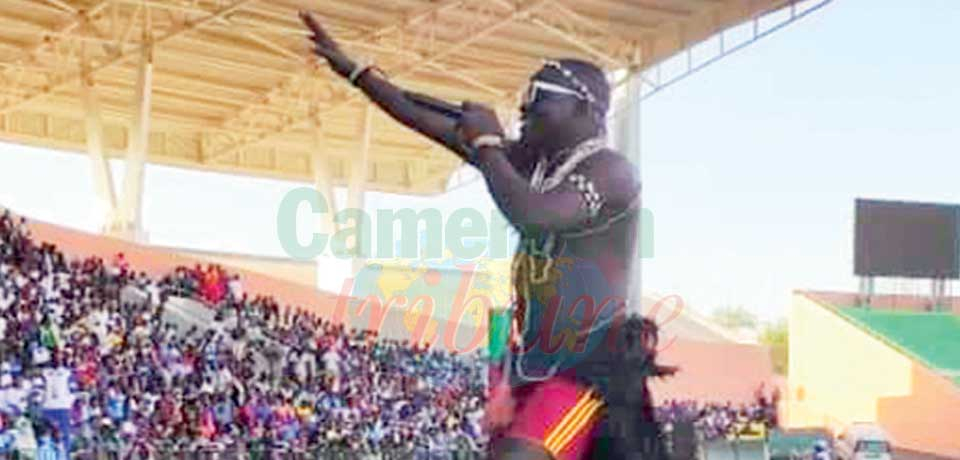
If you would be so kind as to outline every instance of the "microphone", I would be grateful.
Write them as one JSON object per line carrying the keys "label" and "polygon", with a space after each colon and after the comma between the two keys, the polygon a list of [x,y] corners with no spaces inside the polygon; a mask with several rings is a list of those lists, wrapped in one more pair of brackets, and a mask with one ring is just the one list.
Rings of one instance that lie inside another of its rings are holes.
{"label": "microphone", "polygon": [[458,121],[463,115],[463,111],[462,107],[427,95],[410,91],[404,91],[403,93],[406,98],[415,104],[423,108],[430,110],[439,114]]}

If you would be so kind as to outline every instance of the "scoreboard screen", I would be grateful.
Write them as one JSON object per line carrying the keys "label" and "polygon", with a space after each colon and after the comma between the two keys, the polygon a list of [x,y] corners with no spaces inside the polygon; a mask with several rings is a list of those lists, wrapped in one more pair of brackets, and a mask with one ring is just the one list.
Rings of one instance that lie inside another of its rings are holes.
{"label": "scoreboard screen", "polygon": [[960,275],[960,206],[950,205],[857,199],[856,203],[855,230],[855,274],[859,276],[957,279]]}

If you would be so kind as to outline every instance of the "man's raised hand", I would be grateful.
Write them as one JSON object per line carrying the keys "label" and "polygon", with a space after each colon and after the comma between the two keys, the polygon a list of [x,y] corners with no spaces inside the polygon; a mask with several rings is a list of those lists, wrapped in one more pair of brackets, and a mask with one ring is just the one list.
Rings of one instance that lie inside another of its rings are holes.
{"label": "man's raised hand", "polygon": [[316,20],[310,12],[304,11],[300,11],[299,15],[306,27],[310,30],[312,34],[309,38],[313,45],[313,52],[318,56],[326,60],[336,72],[343,76],[347,75],[353,70],[354,64],[351,60],[344,55],[338,44]]}
{"label": "man's raised hand", "polygon": [[300,11],[299,16],[303,22],[312,33],[310,39],[314,45],[314,51],[318,56],[329,59],[331,54],[340,52],[339,46],[326,31],[316,20],[310,12],[306,11]]}
{"label": "man's raised hand", "polygon": [[492,109],[482,104],[471,102],[464,102],[462,105],[463,113],[457,126],[458,134],[463,142],[470,146],[477,137],[484,135],[492,135],[503,136],[503,130],[496,114]]}

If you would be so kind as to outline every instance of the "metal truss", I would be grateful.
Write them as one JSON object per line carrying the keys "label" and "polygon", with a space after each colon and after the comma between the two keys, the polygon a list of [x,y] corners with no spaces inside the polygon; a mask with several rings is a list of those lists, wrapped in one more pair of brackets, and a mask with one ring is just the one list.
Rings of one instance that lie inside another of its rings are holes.
{"label": "metal truss", "polygon": [[[322,125],[331,179],[340,185],[346,182],[354,151],[362,146],[353,127],[364,126],[363,97],[306,52],[305,32],[291,3],[254,0],[9,0],[0,7],[0,137],[89,153],[96,164],[120,157],[227,172],[312,181],[314,134]],[[676,0],[640,3],[630,0],[422,0],[418,2],[382,0],[317,0],[329,30],[354,57],[376,61],[393,80],[458,99],[470,99],[489,104],[504,113],[516,106],[516,93],[544,56],[575,55],[594,60],[609,69],[642,69],[647,83],[644,99],[746,45],[727,47],[708,63],[695,65],[693,57],[684,75],[662,78],[662,63],[651,71],[649,63],[680,50],[692,56],[691,43],[750,17],[758,25],[764,20],[754,16],[785,0]],[[391,126],[377,126],[369,167],[376,189],[417,193],[442,190],[457,161],[435,152],[414,135]],[[157,63],[145,89],[137,90],[138,60],[151,62],[155,54]],[[121,208],[132,186],[114,192],[104,186],[101,195]],[[756,25],[752,42],[773,32]],[[791,21],[810,13],[809,9],[795,13]],[[453,178],[453,184],[476,180]]]}
{"label": "metal truss", "polygon": [[[625,104],[640,103],[658,94],[663,90],[689,77],[711,65],[737,52],[823,8],[834,0],[804,0],[791,2],[787,6],[752,18],[748,23],[735,26],[694,45],[686,47],[681,53],[657,64],[644,71],[631,74],[627,72],[622,80],[615,82],[615,87],[625,84],[628,78],[635,76],[640,79],[640,93],[638,98]],[[481,175],[472,169],[458,168],[449,180],[447,192],[466,187],[482,179]],[[717,53],[696,64],[694,54],[697,47],[713,41],[717,43],[718,49]],[[728,41],[724,39],[731,30],[744,27],[750,27],[750,37],[731,46],[727,46]],[[664,66],[679,59],[685,61],[685,68],[680,72],[664,79]],[[605,55],[601,50],[586,50],[603,60],[618,61],[614,58]],[[559,9],[566,14],[573,13],[562,6],[554,5],[554,9]]]}
{"label": "metal truss", "polygon": [[[787,6],[752,18],[750,22],[721,32],[710,38],[694,45],[686,47],[682,52],[640,73],[642,83],[640,101],[647,99],[719,61],[791,25],[830,4],[834,0],[794,0]],[[738,29],[749,26],[749,37],[731,46],[726,38],[733,29]],[[716,53],[698,62],[694,55],[696,48],[707,45],[712,42],[716,43]],[[681,59],[685,64],[679,72],[671,72],[664,68]]]}

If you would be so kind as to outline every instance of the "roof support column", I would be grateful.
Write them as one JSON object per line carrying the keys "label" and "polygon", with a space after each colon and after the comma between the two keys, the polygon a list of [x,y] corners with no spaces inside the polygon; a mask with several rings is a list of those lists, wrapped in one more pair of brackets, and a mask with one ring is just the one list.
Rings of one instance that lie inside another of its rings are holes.
{"label": "roof support column", "polygon": [[[618,151],[630,160],[639,175],[641,171],[641,89],[642,81],[640,72],[631,69],[625,84],[624,105],[615,121],[617,137],[615,141]],[[637,243],[637,250],[634,255],[632,263],[632,270],[630,275],[629,298],[633,300],[627,305],[631,312],[641,313],[642,303],[640,299],[642,295],[642,261],[652,250],[653,222],[645,208],[641,214],[641,218]]]}
{"label": "roof support column", "polygon": [[315,189],[326,207],[326,211],[320,216],[317,230],[322,234],[331,236],[337,232],[337,226],[334,217],[337,211],[333,183],[329,168],[324,128],[318,117],[314,119],[314,142],[311,161]]}
{"label": "roof support column", "polygon": [[[348,185],[347,209],[359,211],[361,213],[365,212],[365,198],[367,177],[370,153],[372,142],[374,107],[372,103],[367,103],[363,111],[360,137],[361,141],[360,150],[351,162],[351,168]],[[370,244],[372,239],[363,235],[371,232],[371,228],[365,228],[363,219],[355,219],[355,236],[352,246],[354,253],[352,269],[353,275],[358,274],[365,264],[365,253],[369,253],[370,248],[365,248],[364,243]]]}
{"label": "roof support column", "polygon": [[147,237],[142,225],[142,209],[145,166],[149,145],[151,98],[152,94],[153,46],[148,19],[144,26],[145,34],[140,61],[134,105],[136,109],[130,130],[124,183],[123,195],[118,214],[109,227],[109,233],[132,241],[145,242]]}
{"label": "roof support column", "polygon": [[101,110],[94,80],[90,72],[89,57],[84,49],[81,63],[83,75],[81,89],[85,115],[85,131],[88,154],[90,158],[95,188],[106,211],[105,222],[109,222],[115,215],[117,206],[112,173],[103,148],[103,134]]}

